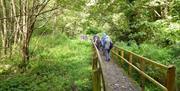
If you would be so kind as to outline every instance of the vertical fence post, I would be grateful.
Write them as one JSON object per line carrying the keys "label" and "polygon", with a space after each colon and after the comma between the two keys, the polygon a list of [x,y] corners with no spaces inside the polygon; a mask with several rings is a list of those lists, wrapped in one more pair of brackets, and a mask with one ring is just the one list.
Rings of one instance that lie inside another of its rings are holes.
{"label": "vertical fence post", "polygon": [[100,66],[99,71],[100,76],[99,74],[100,80],[100,91],[103,90],[104,90],[103,87],[103,83],[102,70]]}
{"label": "vertical fence post", "polygon": [[[119,56],[119,50],[120,49],[116,48],[116,52]],[[116,54],[116,62],[118,62],[118,56]]]}
{"label": "vertical fence post", "polygon": [[[125,58],[124,57],[124,52],[125,51],[121,50],[121,57]],[[122,66],[124,64],[124,60],[122,59],[121,58]]]}
{"label": "vertical fence post", "polygon": [[[112,52],[111,53],[111,59],[115,60],[115,54],[114,56]],[[114,52],[115,52],[115,48],[113,48],[112,51]]]}
{"label": "vertical fence post", "polygon": [[175,87],[175,69],[176,69],[174,65],[169,65],[168,68],[167,73],[167,77],[166,86],[168,90],[169,91],[175,91],[176,90]]}
{"label": "vertical fence post", "polygon": [[[145,85],[144,87],[145,81],[145,79],[143,75],[141,75],[141,82],[140,87],[141,85],[141,91],[145,91]],[[145,66],[144,59],[142,58],[140,58],[141,62],[140,60],[140,65],[141,69],[140,67],[141,71],[145,72],[143,71],[145,71]]]}
{"label": "vertical fence post", "polygon": [[105,87],[105,83],[102,71],[102,69],[100,70],[101,72],[102,84],[103,90],[101,91],[106,91]]}
{"label": "vertical fence post", "polygon": [[98,74],[97,76],[98,70],[97,72],[97,67],[96,63],[92,63],[94,64],[93,75],[93,91],[98,91],[97,88],[98,80],[97,82],[98,78]]}
{"label": "vertical fence post", "polygon": [[98,86],[97,88],[98,84],[98,71],[97,62],[98,58],[96,53],[96,49],[94,48],[94,44],[93,47],[93,68],[92,66],[93,74],[92,76],[94,77],[92,77],[93,81],[93,91],[98,91]]}
{"label": "vertical fence post", "polygon": [[92,68],[93,70],[97,68],[97,60],[98,60],[94,47],[93,49],[93,62],[92,66],[94,66]]}
{"label": "vertical fence post", "polygon": [[97,91],[101,91],[101,78],[100,67],[98,67],[97,72]]}
{"label": "vertical fence post", "polygon": [[[129,71],[128,72],[131,77],[132,74],[132,66],[129,65]],[[129,51],[129,62],[132,63],[132,55]]]}

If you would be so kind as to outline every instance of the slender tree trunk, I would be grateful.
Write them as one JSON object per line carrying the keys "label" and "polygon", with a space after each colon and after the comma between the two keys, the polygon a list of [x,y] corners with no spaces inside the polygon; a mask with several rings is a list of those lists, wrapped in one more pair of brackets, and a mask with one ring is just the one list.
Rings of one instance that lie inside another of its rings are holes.
{"label": "slender tree trunk", "polygon": [[57,29],[56,25],[57,19],[57,11],[55,9],[54,13],[54,17],[53,24],[52,30],[53,28],[53,37],[55,33],[55,32]]}
{"label": "slender tree trunk", "polygon": [[168,2],[169,4],[168,0],[165,0],[164,13],[164,18],[167,18],[168,16]]}
{"label": "slender tree trunk", "polygon": [[12,38],[13,40],[14,27],[15,27],[14,24],[15,20],[14,22],[14,18],[13,15],[14,17],[12,4],[10,4],[10,11],[9,9],[10,13],[10,16],[8,17],[11,17],[9,23],[8,27],[9,25],[10,27],[9,28],[9,32],[10,38],[7,40],[9,41],[8,45],[9,51],[8,49],[9,55],[8,54],[9,58],[11,58],[12,52],[12,48],[11,44],[13,43]]}
{"label": "slender tree trunk", "polygon": [[[14,27],[14,41],[12,42],[14,42],[13,46],[13,50],[17,48],[16,47],[18,43],[18,36],[20,36],[19,32],[20,30],[20,25],[19,24],[20,20],[19,22],[19,17],[13,17],[15,18]],[[13,15],[16,16],[17,16],[16,12],[15,1],[13,0],[11,0],[12,7],[13,11]]]}
{"label": "slender tree trunk", "polygon": [[[3,34],[3,20],[0,20],[0,28],[1,40],[3,42],[4,35]],[[3,54],[3,50],[4,49],[0,50],[0,53]],[[0,57],[2,56],[4,55],[0,55]],[[4,46],[2,45],[1,45],[2,47]]]}
{"label": "slender tree trunk", "polygon": [[[2,46],[3,50],[2,48],[2,54],[6,55],[7,50],[6,46],[7,48],[7,20],[5,19],[3,19],[3,24],[2,37]],[[6,17],[6,10],[4,0],[1,0],[2,13],[3,17],[7,18]]]}
{"label": "slender tree trunk", "polygon": [[169,1],[167,0],[164,1],[165,4],[162,6],[161,7],[161,15],[163,19],[166,19],[168,17],[169,7]]}
{"label": "slender tree trunk", "polygon": [[23,14],[22,19],[23,29],[23,33],[22,48],[22,66],[24,69],[27,65],[29,60],[29,56],[28,43],[29,45],[28,40],[28,24],[27,20],[28,22],[27,8],[28,6],[27,5],[28,1],[27,0],[23,0],[22,3],[22,16]]}
{"label": "slender tree trunk", "polygon": [[[5,0],[0,0],[0,7],[2,12],[0,12],[2,17],[0,28],[3,31],[0,31],[0,32],[2,39],[3,54],[7,54],[6,53],[8,46],[8,44],[9,43],[14,45],[9,45],[11,47],[15,50],[14,46],[16,46],[22,48],[19,50],[19,54],[20,52],[22,56],[22,62],[20,66],[20,68],[26,68],[27,65],[29,61],[29,44],[33,31],[34,23],[35,23],[37,18],[48,3],[51,0],[14,0],[10,0],[5,2]],[[6,2],[8,2],[7,5],[8,8],[6,8]],[[9,41],[13,41],[12,42],[8,42],[8,39]],[[10,10],[9,8],[10,6]],[[13,49],[11,50],[13,51]]]}

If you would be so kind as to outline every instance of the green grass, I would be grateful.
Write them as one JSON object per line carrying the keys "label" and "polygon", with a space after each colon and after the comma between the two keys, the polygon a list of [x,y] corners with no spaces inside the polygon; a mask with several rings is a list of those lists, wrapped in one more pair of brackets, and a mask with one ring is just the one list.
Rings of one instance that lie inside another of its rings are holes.
{"label": "green grass", "polygon": [[26,72],[22,74],[14,71],[8,72],[5,71],[0,73],[0,91],[71,91],[72,87],[77,87],[79,91],[92,91],[91,67],[91,60],[92,54],[91,45],[90,43],[85,41],[81,42],[77,39],[70,39],[64,35],[62,34],[57,34],[53,35],[49,34],[50,35],[37,36],[37,35],[32,38],[30,47],[31,59]]}

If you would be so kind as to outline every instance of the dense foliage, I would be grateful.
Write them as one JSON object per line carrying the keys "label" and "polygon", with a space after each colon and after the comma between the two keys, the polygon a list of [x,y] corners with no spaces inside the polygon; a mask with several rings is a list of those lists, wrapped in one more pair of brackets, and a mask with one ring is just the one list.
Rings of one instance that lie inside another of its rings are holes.
{"label": "dense foliage", "polygon": [[[168,65],[172,64],[176,66],[176,82],[177,90],[180,90],[179,86],[180,86],[180,33],[180,0],[0,0],[0,25],[0,52],[1,50],[0,59],[0,90],[20,91],[33,90],[41,90],[45,91],[52,90],[68,91],[76,87],[81,91],[92,91],[90,62],[92,57],[91,52],[92,52],[90,43],[87,41],[83,41],[79,40],[79,35],[83,34],[92,35],[99,33],[100,36],[104,32],[111,36],[113,43],[115,43],[121,47],[127,49],[163,64]],[[26,51],[24,56],[27,60],[22,60],[23,55],[24,44]],[[154,71],[148,73],[155,77],[158,73]],[[154,87],[149,84],[147,90],[152,91]],[[22,62],[26,63],[25,70],[22,71]],[[28,37],[28,41],[21,41],[24,37]],[[14,35],[16,31],[18,36],[17,39]],[[6,48],[7,53],[3,53]],[[33,23],[27,20],[33,20]],[[23,27],[26,25],[30,27]],[[26,34],[28,32],[31,34]]]}

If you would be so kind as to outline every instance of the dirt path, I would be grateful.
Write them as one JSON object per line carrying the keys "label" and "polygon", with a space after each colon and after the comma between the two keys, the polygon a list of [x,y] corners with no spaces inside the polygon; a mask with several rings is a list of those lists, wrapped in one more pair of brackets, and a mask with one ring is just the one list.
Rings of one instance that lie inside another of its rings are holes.
{"label": "dirt path", "polygon": [[118,67],[118,65],[114,63],[112,59],[111,60],[110,62],[105,61],[105,57],[103,55],[102,57],[102,52],[101,54],[103,62],[102,60],[101,64],[102,70],[105,81],[105,83],[106,91],[140,91],[140,88],[138,86],[134,85],[134,83],[129,79],[125,73],[124,73],[122,68]]}

